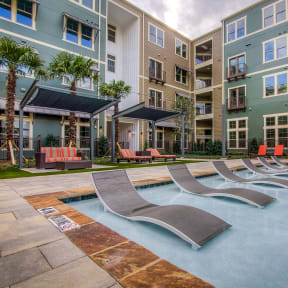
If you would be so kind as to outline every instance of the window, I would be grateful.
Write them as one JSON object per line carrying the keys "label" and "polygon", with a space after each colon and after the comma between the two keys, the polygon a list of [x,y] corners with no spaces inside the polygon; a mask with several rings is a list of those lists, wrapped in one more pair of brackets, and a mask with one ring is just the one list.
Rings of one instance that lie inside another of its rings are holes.
{"label": "window", "polygon": [[245,55],[241,55],[230,59],[229,60],[228,77],[239,76],[246,74],[246,59]]}
{"label": "window", "polygon": [[186,59],[187,59],[187,44],[178,39],[176,39],[175,42],[175,51],[176,55],[180,56]]}
{"label": "window", "polygon": [[35,5],[37,4],[32,2],[34,1],[22,0],[0,0],[0,17],[11,20],[14,22],[18,23],[25,26],[34,28],[35,24],[35,16],[34,9],[36,12]]}
{"label": "window", "polygon": [[79,136],[80,140],[80,148],[89,148],[90,146],[90,130],[89,126],[80,126]]}
{"label": "window", "polygon": [[109,24],[108,25],[108,41],[110,41],[114,43],[116,43],[116,33],[117,29],[116,26]]}
{"label": "window", "polygon": [[163,93],[164,92],[150,89],[149,92],[149,106],[157,108],[163,108],[163,96],[162,98]]}
{"label": "window", "polygon": [[[186,133],[184,135],[184,149],[188,149],[189,143],[189,135],[190,134]],[[181,146],[182,140],[182,135],[178,133],[175,135],[175,139],[176,143],[180,146],[178,147],[183,147]]]}
{"label": "window", "polygon": [[162,63],[154,60],[152,59],[150,59],[149,62],[149,77],[154,79],[163,80],[163,74],[162,67]]}
{"label": "window", "polygon": [[94,9],[94,0],[71,0],[73,1],[88,8],[93,9]]}
{"label": "window", "polygon": [[282,0],[277,2],[272,5],[268,6],[263,9],[263,24],[264,28],[269,27],[275,24],[281,23],[286,20],[287,16],[287,13],[286,0]]}
{"label": "window", "polygon": [[12,0],[1,0],[0,3],[0,16],[7,19],[11,19],[11,13],[12,9],[11,6],[12,6],[11,4]]}
{"label": "window", "polygon": [[228,110],[233,110],[242,109],[246,107],[246,86],[243,86],[239,87],[231,88],[227,91],[229,91],[228,100]]}
{"label": "window", "polygon": [[94,29],[82,23],[80,23],[73,19],[66,17],[66,19],[65,40],[79,45],[90,49],[93,49],[94,43],[93,39],[94,35]]}
{"label": "window", "polygon": [[187,83],[187,70],[185,70],[177,66],[175,68],[175,78],[176,82],[178,82],[186,85]]}
{"label": "window", "polygon": [[227,35],[228,42],[230,42],[238,39],[241,38],[246,35],[246,18],[243,18],[227,25],[227,31],[228,37]]}
{"label": "window", "polygon": [[160,29],[152,24],[149,24],[149,41],[161,47],[164,47],[164,31]]}
{"label": "window", "polygon": [[[164,131],[163,127],[161,130],[161,128],[157,128],[156,133],[155,131],[156,140],[155,138],[156,142],[156,144],[155,142],[157,148],[159,149],[163,149],[164,147]],[[152,147],[152,131],[149,131],[149,146]]]}
{"label": "window", "polygon": [[115,73],[116,71],[116,57],[110,54],[108,54],[107,57],[107,62],[108,68],[107,68],[109,72],[111,72]]}
{"label": "window", "polygon": [[284,145],[287,149],[288,145],[288,114],[286,113],[287,114],[273,115],[265,115],[264,118],[264,132],[265,144],[270,148],[274,148],[276,144],[277,145]]}
{"label": "window", "polygon": [[264,49],[264,63],[279,59],[284,58],[288,56],[287,49],[288,37],[286,36],[282,37],[279,37],[275,39],[270,40],[266,42],[265,41],[263,45]]}
{"label": "window", "polygon": [[275,75],[273,75],[265,76],[264,79],[265,93],[264,97],[278,96],[279,95],[287,94],[288,90],[287,91],[288,73],[286,72],[284,73],[279,73]]}
{"label": "window", "polygon": [[228,148],[231,149],[247,149],[248,145],[248,118],[237,118],[239,119],[234,119],[228,120]]}

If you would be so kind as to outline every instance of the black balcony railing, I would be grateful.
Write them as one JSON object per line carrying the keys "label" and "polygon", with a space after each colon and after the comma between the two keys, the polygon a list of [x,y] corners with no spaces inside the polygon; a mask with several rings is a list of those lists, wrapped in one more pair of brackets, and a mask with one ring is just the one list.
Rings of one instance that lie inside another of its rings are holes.
{"label": "black balcony railing", "polygon": [[212,79],[196,79],[196,90],[207,88],[212,86]]}
{"label": "black balcony railing", "polygon": [[166,84],[166,71],[158,70],[160,71],[153,69],[155,68],[150,68],[149,71],[149,80],[151,81],[155,81],[157,83],[161,83],[163,85],[165,82]]}
{"label": "black balcony railing", "polygon": [[234,66],[229,66],[227,69],[226,73],[227,77],[226,77],[228,81],[237,80],[239,78],[245,78],[247,70],[247,65],[244,63],[239,63],[238,65]]}

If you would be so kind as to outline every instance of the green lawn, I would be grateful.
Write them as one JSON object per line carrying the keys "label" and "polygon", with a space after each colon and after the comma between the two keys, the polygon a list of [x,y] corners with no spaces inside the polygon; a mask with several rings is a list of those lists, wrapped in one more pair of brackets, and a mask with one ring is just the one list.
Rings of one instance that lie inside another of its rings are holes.
{"label": "green lawn", "polygon": [[[96,164],[108,166],[113,166],[111,167],[97,169],[73,170],[66,171],[37,173],[32,173],[20,170],[20,169],[13,167],[4,168],[0,169],[0,179],[18,178],[23,177],[33,177],[42,176],[53,175],[66,174],[81,173],[95,171],[103,171],[107,170],[124,169],[136,168],[149,167],[162,166],[176,164],[172,162],[162,163],[146,164],[142,165],[140,164],[136,164],[122,163],[118,164],[105,161],[99,162],[101,161],[96,161]],[[202,161],[200,161],[181,160],[183,161],[177,161],[177,164],[196,163]]]}

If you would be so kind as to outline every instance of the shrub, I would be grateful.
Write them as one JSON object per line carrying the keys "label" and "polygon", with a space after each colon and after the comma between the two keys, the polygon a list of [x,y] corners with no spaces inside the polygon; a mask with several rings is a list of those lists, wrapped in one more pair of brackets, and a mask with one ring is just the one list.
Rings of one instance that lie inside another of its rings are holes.
{"label": "shrub", "polygon": [[214,142],[214,150],[215,154],[213,155],[222,155],[222,142],[218,140],[219,141]]}
{"label": "shrub", "polygon": [[181,152],[181,146],[179,141],[177,141],[173,143],[173,152],[176,154],[180,154]]}
{"label": "shrub", "polygon": [[258,143],[256,138],[253,138],[249,144],[249,149],[250,153],[256,154],[258,153],[258,149],[259,149]]}
{"label": "shrub", "polygon": [[206,150],[208,155],[213,155],[214,153],[214,144],[212,140],[209,140],[206,145]]}
{"label": "shrub", "polygon": [[109,149],[109,142],[107,137],[103,136],[101,136],[99,140],[99,156],[104,156],[107,152]]}
{"label": "shrub", "polygon": [[146,139],[144,142],[144,150],[145,152],[148,148],[148,143]]}

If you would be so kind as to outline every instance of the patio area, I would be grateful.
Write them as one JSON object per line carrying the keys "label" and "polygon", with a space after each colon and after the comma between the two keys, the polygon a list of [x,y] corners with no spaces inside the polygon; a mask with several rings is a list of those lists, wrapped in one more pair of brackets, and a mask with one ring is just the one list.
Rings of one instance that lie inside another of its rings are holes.
{"label": "patio area", "polygon": [[[0,287],[52,287],[58,287],[139,287],[140,283],[144,287],[150,287],[151,282],[155,283],[156,287],[191,287],[191,282],[196,287],[213,287],[200,279],[160,258],[141,246],[120,235],[67,205],[59,199],[88,195],[94,192],[90,178],[90,173],[78,173],[62,175],[41,176],[30,178],[6,179],[0,181],[0,231],[2,236],[0,242],[0,271],[3,276],[0,280]],[[166,166],[146,167],[127,170],[135,186],[140,186],[171,181]],[[36,209],[52,207],[58,211],[55,215],[65,215],[79,225],[79,229],[74,229],[64,233],[59,232],[47,219],[51,215],[45,216],[39,214]],[[202,175],[215,173],[210,162],[190,163],[189,167],[194,175]],[[229,167],[240,168],[242,163],[238,160],[228,161]]]}

